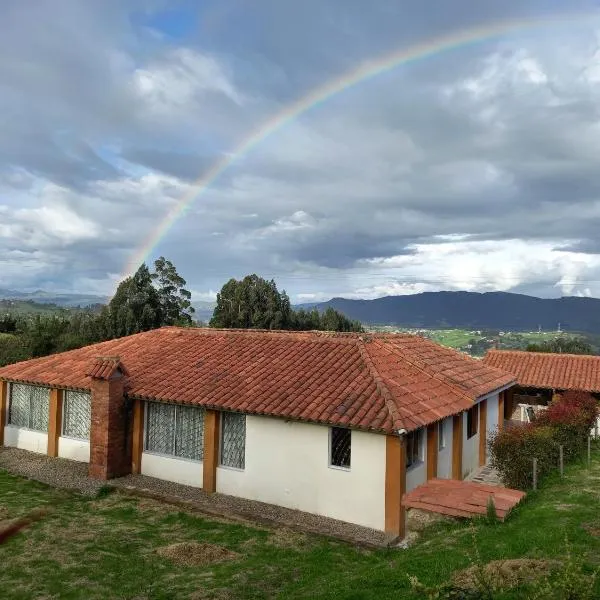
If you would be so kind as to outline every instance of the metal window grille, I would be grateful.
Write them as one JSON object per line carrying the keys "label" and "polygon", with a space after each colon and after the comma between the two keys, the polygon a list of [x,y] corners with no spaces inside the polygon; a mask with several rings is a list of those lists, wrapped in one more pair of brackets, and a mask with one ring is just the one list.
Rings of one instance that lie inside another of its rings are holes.
{"label": "metal window grille", "polygon": [[221,435],[221,465],[241,469],[245,468],[246,423],[246,414],[224,412],[221,416],[222,420]]}
{"label": "metal window grille", "polygon": [[176,413],[175,442],[175,455],[181,457],[194,460],[203,460],[204,410],[198,407],[176,406]]}
{"label": "metal window grille", "polygon": [[88,440],[90,435],[91,409],[91,394],[82,392],[66,391],[63,404],[63,435],[77,439]]}
{"label": "metal window grille", "polygon": [[50,389],[38,386],[31,386],[19,384],[12,384],[10,395],[9,423],[16,426],[44,432],[48,432],[49,408]]}
{"label": "metal window grille", "polygon": [[351,460],[351,430],[343,428],[332,427],[330,436],[331,452],[331,465],[346,468],[350,468]]}
{"label": "metal window grille", "polygon": [[154,452],[162,454],[176,456],[198,461],[203,459],[204,409],[199,407],[179,406],[152,402],[148,402],[146,412],[146,438],[145,449],[150,452]]}

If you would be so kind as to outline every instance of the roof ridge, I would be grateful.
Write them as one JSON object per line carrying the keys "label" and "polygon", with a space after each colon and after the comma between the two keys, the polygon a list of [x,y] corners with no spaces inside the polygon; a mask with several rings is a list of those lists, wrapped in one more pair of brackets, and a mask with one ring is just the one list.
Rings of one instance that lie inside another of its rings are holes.
{"label": "roof ridge", "polygon": [[387,387],[383,379],[376,368],[373,360],[366,349],[364,339],[359,336],[357,345],[361,357],[372,377],[375,383],[377,391],[384,401],[391,418],[395,430],[398,431],[406,428],[400,415],[400,413],[391,393]]}
{"label": "roof ridge", "polygon": [[395,350],[399,354],[400,354],[403,360],[426,375],[444,384],[464,398],[471,402],[475,400],[470,396],[462,389],[442,375],[428,370],[422,365],[406,357],[405,353],[401,352],[399,348],[395,347],[391,348],[381,342],[380,341],[380,346],[391,353]]}
{"label": "roof ridge", "polygon": [[545,352],[531,351],[515,349],[491,349],[487,351],[487,353],[512,354],[517,354],[530,356],[551,357],[565,357],[587,359],[600,359],[600,355],[598,355],[567,353],[551,352]]}

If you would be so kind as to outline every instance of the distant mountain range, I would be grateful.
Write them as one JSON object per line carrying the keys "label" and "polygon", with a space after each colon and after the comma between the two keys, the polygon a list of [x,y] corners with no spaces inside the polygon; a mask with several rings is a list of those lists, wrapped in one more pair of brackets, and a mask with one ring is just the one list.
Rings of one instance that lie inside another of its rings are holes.
{"label": "distant mountain range", "polygon": [[[543,299],[525,295],[502,292],[479,293],[471,292],[446,292],[442,291],[399,296],[391,296],[370,300],[356,300],[341,298],[334,298],[326,302],[301,304],[293,308],[317,309],[323,312],[329,305],[352,319],[356,319],[367,325],[389,325],[401,327],[432,329],[457,328],[474,330],[493,329],[512,331],[553,330],[559,327],[565,331],[577,331],[600,334],[600,298],[565,297],[556,299]],[[84,307],[106,303],[108,299],[99,295],[55,293],[39,290],[32,292],[22,292],[0,288],[0,299],[27,301],[64,307]],[[194,301],[192,305],[196,308],[195,318],[206,323],[211,319],[215,302]]]}
{"label": "distant mountain range", "polygon": [[544,299],[518,294],[502,292],[479,293],[469,292],[426,292],[412,295],[390,296],[372,300],[356,300],[337,298],[315,305],[320,312],[330,306],[352,319],[360,320],[363,324],[378,325],[392,325],[404,327],[433,329],[456,328],[473,330],[492,329],[511,331],[526,331],[537,330],[539,326],[545,331],[556,330],[559,325],[562,330],[600,333],[600,298],[563,297],[556,299]]}
{"label": "distant mountain range", "polygon": [[108,299],[102,296],[87,294],[79,294],[55,293],[39,290],[32,292],[23,292],[0,288],[0,299],[13,300],[30,301],[42,304],[54,304],[64,307],[85,307],[98,304],[103,304],[107,303]]}

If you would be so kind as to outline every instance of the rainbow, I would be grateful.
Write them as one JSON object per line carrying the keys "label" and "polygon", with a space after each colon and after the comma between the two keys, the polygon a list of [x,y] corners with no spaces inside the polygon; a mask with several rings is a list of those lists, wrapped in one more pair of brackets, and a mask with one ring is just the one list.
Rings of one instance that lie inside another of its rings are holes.
{"label": "rainbow", "polygon": [[338,94],[354,86],[400,66],[448,51],[503,37],[508,34],[526,30],[582,21],[590,21],[593,16],[597,16],[598,12],[573,14],[531,19],[503,21],[462,30],[399,50],[365,63],[336,79],[316,88],[298,100],[289,105],[260,125],[238,144],[235,150],[214,163],[211,168],[191,186],[193,191],[182,198],[143,242],[128,262],[124,277],[134,272],[142,263],[147,261],[154,249],[186,211],[229,167],[268,137],[306,112],[317,107]]}

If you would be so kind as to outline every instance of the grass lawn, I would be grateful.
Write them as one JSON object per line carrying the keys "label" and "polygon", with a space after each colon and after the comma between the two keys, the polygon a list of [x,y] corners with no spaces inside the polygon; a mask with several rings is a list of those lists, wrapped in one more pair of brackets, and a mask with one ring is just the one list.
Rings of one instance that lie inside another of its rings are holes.
{"label": "grass lawn", "polygon": [[[580,465],[568,466],[564,481],[554,476],[544,481],[540,491],[531,494],[505,524],[490,524],[480,520],[473,526],[454,522],[435,525],[410,549],[366,550],[313,536],[230,523],[181,512],[176,508],[153,501],[122,496],[115,493],[89,500],[0,472],[0,519],[11,519],[44,505],[50,509],[49,515],[0,547],[0,588],[3,599],[58,598],[106,599],[111,598],[152,599],[165,598],[341,598],[349,600],[413,598],[407,577],[411,573],[427,584],[442,583],[455,571],[470,565],[468,556],[477,547],[483,561],[511,558],[562,558],[567,535],[573,551],[591,569],[600,565],[600,452],[596,448],[591,471]],[[236,554],[232,560],[203,566],[185,566],[158,555],[156,549],[185,541],[205,542],[223,547]],[[523,590],[511,590],[499,598],[523,598]],[[600,581],[596,581],[597,594],[600,598]]]}

